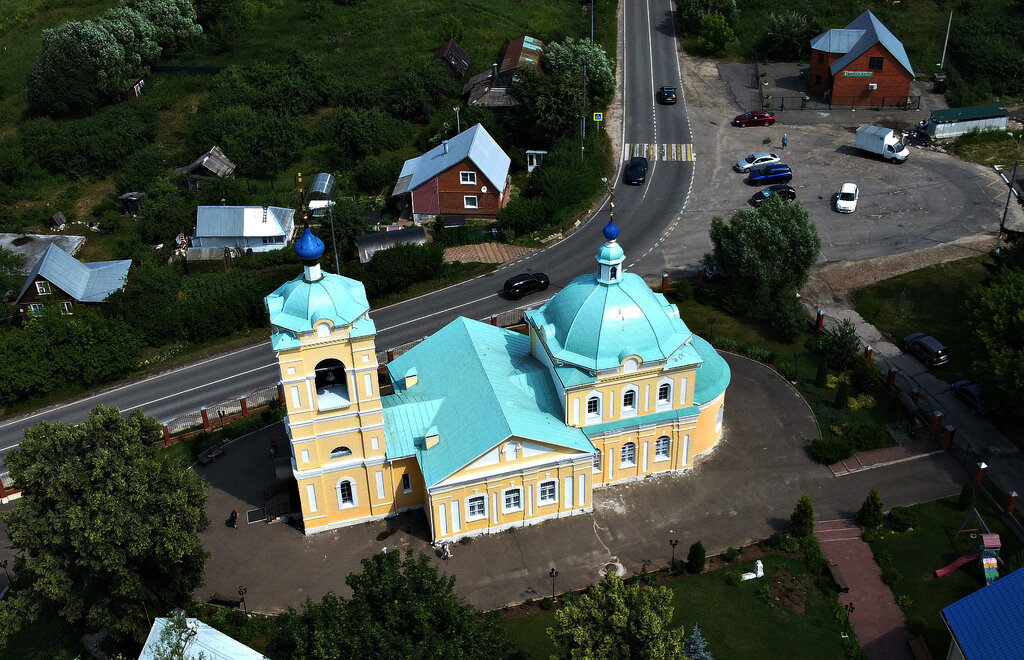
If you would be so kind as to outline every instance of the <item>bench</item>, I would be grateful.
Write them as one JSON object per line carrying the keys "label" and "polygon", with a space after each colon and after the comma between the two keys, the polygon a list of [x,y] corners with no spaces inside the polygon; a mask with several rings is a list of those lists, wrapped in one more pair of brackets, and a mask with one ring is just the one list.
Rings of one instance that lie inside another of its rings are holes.
{"label": "bench", "polygon": [[212,447],[199,454],[198,458],[199,464],[206,465],[215,461],[225,453],[222,448]]}
{"label": "bench", "polygon": [[926,644],[921,636],[917,636],[916,638],[908,640],[908,643],[913,654],[916,660],[933,660],[933,657]]}
{"label": "bench", "polygon": [[837,586],[839,591],[844,593],[849,591],[849,587],[838,565],[836,564],[829,564],[828,567],[831,575]]}
{"label": "bench", "polygon": [[240,597],[233,595],[225,594],[218,592],[212,595],[208,601],[211,604],[238,608],[241,603]]}

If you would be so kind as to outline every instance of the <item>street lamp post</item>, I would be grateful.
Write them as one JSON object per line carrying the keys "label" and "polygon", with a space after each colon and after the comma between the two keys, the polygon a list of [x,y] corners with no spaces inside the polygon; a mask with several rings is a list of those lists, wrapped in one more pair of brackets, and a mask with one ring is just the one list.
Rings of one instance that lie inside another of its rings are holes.
{"label": "street lamp post", "polygon": [[1007,135],[1014,139],[1016,150],[1016,157],[1014,167],[1008,185],[1008,190],[1006,202],[1004,206],[1004,211],[1001,218],[995,251],[996,255],[1000,252],[1001,244],[1010,201],[1013,194],[1013,189],[1020,160],[1020,136],[1015,135],[1007,131]]}
{"label": "street lamp post", "polygon": [[668,542],[672,549],[671,563],[670,566],[675,566],[675,549],[679,543],[678,539],[670,539]]}
{"label": "street lamp post", "polygon": [[715,317],[709,317],[709,337],[708,341],[713,343],[713,332],[714,326],[716,319]]}
{"label": "street lamp post", "polygon": [[238,586],[238,594],[240,597],[240,602],[243,607],[244,612],[247,616],[247,608],[245,600],[245,595],[247,592],[247,588],[243,586]]}
{"label": "street lamp post", "polygon": [[842,634],[842,638],[847,638],[849,630],[850,622],[849,616],[856,610],[852,602],[845,605],[845,609],[847,613],[847,617],[844,626],[844,630]]}
{"label": "street lamp post", "polygon": [[555,579],[559,573],[553,566],[549,571],[549,576],[551,580],[552,586],[552,600],[555,600]]}

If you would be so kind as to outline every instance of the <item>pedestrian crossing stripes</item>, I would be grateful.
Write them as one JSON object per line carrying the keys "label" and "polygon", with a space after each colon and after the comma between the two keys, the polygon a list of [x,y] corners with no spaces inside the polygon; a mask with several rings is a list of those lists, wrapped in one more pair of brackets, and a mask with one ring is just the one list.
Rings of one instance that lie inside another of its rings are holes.
{"label": "pedestrian crossing stripes", "polygon": [[691,144],[670,143],[662,144],[636,143],[626,143],[623,151],[624,159],[628,161],[633,156],[643,156],[650,160],[673,161],[696,161]]}

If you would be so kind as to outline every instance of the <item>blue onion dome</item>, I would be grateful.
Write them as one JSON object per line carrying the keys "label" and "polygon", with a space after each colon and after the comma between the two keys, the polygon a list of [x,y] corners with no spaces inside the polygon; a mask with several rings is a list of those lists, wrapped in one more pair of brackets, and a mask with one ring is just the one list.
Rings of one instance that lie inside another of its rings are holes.
{"label": "blue onion dome", "polygon": [[316,237],[307,225],[303,234],[295,243],[295,252],[305,265],[311,265],[319,260],[323,253],[325,248],[323,241]]}
{"label": "blue onion dome", "polygon": [[609,220],[609,223],[605,227],[603,231],[605,237],[608,241],[612,241],[616,240],[619,234],[619,228],[615,225],[613,220]]}

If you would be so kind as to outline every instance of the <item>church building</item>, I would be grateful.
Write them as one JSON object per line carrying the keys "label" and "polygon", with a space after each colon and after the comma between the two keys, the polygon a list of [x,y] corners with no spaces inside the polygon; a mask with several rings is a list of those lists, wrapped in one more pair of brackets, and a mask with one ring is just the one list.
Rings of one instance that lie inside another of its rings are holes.
{"label": "church building", "polygon": [[594,488],[693,467],[697,457],[713,448],[722,437],[724,397],[731,376],[728,366],[709,343],[689,331],[677,309],[636,275],[624,271],[625,254],[617,241],[619,227],[609,221],[596,256],[596,272],[578,277],[537,309],[526,312],[528,335],[459,317],[387,365],[395,393],[380,395],[374,326],[363,284],[319,269],[324,244],[307,229],[295,246],[305,272],[266,297],[287,407],[286,423],[305,533],[320,532],[423,508],[435,541],[492,533],[549,519],[591,512]]}

